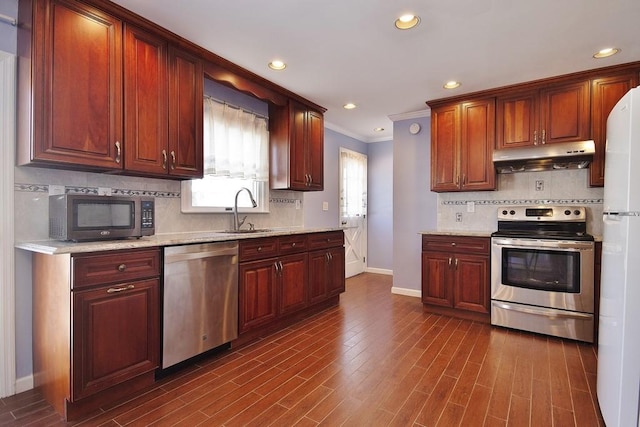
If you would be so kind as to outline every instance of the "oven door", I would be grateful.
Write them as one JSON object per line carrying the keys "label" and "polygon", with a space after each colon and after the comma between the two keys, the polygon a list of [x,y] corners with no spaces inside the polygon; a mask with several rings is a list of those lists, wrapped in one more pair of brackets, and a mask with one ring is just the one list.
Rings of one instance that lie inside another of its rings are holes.
{"label": "oven door", "polygon": [[492,237],[491,299],[534,306],[587,313],[594,313],[594,243],[585,241],[550,240]]}

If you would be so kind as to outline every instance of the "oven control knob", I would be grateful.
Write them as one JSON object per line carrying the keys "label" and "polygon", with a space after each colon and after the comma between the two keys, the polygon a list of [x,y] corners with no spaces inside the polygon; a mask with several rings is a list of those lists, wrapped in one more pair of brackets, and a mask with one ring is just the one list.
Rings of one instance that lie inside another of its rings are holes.
{"label": "oven control knob", "polygon": [[568,216],[569,214],[570,216],[571,212],[570,210],[566,210],[565,209],[564,214]]}
{"label": "oven control knob", "polygon": [[580,215],[580,211],[579,210],[575,210],[574,213],[577,217],[578,216]]}
{"label": "oven control knob", "polygon": [[502,212],[503,213],[501,214],[506,216],[508,212],[507,210],[503,210]]}
{"label": "oven control knob", "polygon": [[515,215],[515,210],[510,210],[509,213],[511,215]]}

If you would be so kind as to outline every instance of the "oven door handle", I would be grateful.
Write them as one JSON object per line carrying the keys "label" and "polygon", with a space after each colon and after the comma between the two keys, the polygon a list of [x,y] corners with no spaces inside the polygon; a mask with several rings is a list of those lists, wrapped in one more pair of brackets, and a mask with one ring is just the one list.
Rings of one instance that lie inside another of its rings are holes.
{"label": "oven door handle", "polygon": [[593,250],[594,246],[594,242],[562,241],[552,240],[528,240],[504,238],[494,238],[492,240],[492,244],[496,246],[518,248],[542,248],[546,249],[548,248],[562,250],[572,251]]}
{"label": "oven door handle", "polygon": [[512,305],[504,302],[492,301],[492,304],[499,308],[507,310],[522,312],[528,314],[543,316],[549,318],[570,318],[583,320],[584,319],[591,319],[594,315],[576,312],[564,312],[560,310],[552,310],[541,308],[540,309]]}

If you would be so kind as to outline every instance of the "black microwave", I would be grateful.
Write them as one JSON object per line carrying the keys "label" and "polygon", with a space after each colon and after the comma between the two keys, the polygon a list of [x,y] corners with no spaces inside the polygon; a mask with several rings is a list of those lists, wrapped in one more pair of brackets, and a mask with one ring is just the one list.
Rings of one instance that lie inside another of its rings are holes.
{"label": "black microwave", "polygon": [[136,238],[155,234],[155,212],[154,199],[150,197],[103,196],[78,194],[49,195],[49,235],[50,239],[79,241],[102,240],[109,239]]}

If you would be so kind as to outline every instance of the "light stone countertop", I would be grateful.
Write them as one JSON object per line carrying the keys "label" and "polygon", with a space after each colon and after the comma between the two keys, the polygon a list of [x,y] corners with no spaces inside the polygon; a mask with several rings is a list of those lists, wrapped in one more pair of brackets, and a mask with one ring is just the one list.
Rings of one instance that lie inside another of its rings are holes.
{"label": "light stone countertop", "polygon": [[136,239],[109,240],[86,242],[74,242],[51,240],[47,240],[16,243],[15,247],[24,250],[46,254],[55,254],[82,253],[115,250],[170,246],[189,244],[229,241],[266,237],[344,230],[340,227],[328,228],[307,228],[295,227],[293,228],[276,228],[250,233],[234,233],[222,231],[205,231],[159,234],[151,236],[146,236]]}
{"label": "light stone countertop", "polygon": [[420,231],[419,234],[424,235],[430,235],[449,236],[472,237],[491,237],[492,232],[488,231],[471,231],[461,230],[451,231],[453,230],[445,231],[438,231],[433,230],[429,231]]}

